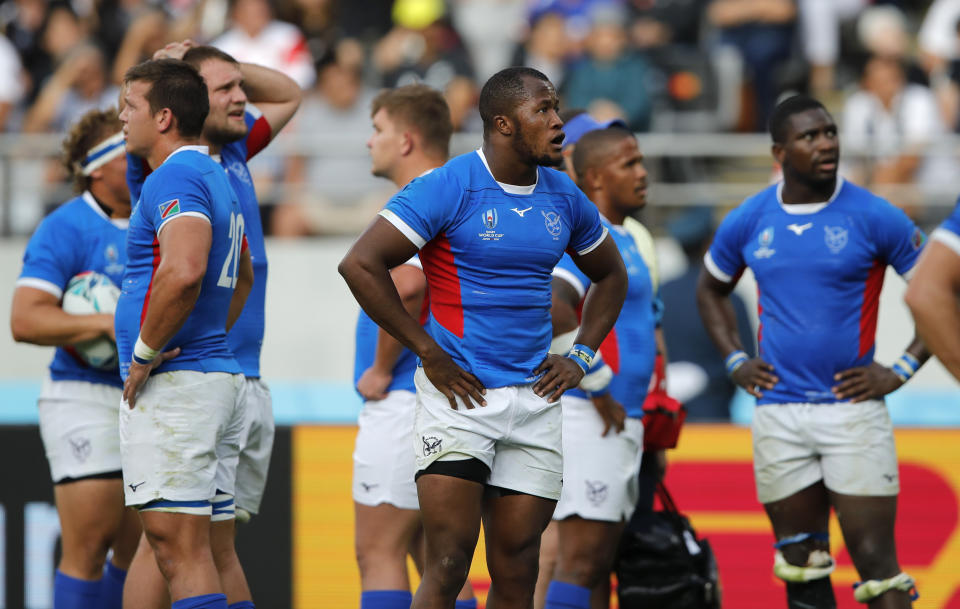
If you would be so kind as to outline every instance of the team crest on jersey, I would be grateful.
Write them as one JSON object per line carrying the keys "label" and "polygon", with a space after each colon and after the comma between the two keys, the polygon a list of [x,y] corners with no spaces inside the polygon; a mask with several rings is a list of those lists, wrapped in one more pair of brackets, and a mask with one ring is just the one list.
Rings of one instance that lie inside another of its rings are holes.
{"label": "team crest on jersey", "polygon": [[229,172],[233,173],[240,181],[246,184],[252,184],[252,180],[243,162],[235,161],[230,163],[227,168]]}
{"label": "team crest on jersey", "polygon": [[758,240],[760,247],[754,251],[754,256],[759,259],[771,258],[775,254],[775,250],[770,247],[774,239],[774,228],[769,226],[763,229],[758,237]]}
{"label": "team crest on jersey", "polygon": [[926,237],[921,229],[917,228],[916,227],[911,237],[911,243],[914,249],[918,250],[924,245],[926,241]]}
{"label": "team crest on jersey", "polygon": [[596,506],[598,506],[605,502],[608,496],[608,485],[601,481],[595,481],[585,480],[586,486],[586,496],[589,502]]}
{"label": "team crest on jersey", "polygon": [[542,212],[541,212],[545,220],[545,226],[548,233],[555,238],[558,238],[562,231],[562,220],[558,213],[554,212]]}
{"label": "team crest on jersey", "polygon": [[499,241],[504,235],[504,233],[495,231],[499,221],[498,211],[494,208],[491,208],[481,213],[481,219],[485,230],[478,234],[479,238],[484,241]]}
{"label": "team crest on jersey", "polygon": [[836,254],[845,248],[848,242],[848,231],[841,226],[835,227],[825,226],[825,242],[832,253]]}
{"label": "team crest on jersey", "polygon": [[170,216],[174,215],[180,212],[179,199],[174,199],[163,203],[159,205],[161,219],[165,219]]}

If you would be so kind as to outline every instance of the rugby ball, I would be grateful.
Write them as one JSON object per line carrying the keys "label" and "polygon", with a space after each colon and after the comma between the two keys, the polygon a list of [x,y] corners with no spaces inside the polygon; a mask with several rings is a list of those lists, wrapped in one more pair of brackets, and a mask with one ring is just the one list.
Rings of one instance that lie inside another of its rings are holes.
{"label": "rugby ball", "polygon": [[[74,276],[69,282],[62,298],[62,308],[65,312],[76,315],[85,315],[103,313],[114,314],[121,291],[106,275],[92,271],[87,271]],[[100,369],[110,369],[117,365],[117,351],[115,343],[108,338],[103,337],[73,345],[71,351],[92,367]]]}

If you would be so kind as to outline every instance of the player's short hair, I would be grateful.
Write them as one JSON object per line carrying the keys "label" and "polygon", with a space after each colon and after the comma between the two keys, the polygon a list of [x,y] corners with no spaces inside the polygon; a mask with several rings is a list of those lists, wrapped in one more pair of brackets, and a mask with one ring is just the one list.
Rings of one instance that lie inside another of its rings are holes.
{"label": "player's short hair", "polygon": [[91,178],[83,173],[82,165],[90,150],[111,136],[122,132],[122,124],[119,118],[116,108],[89,110],[70,129],[62,144],[61,155],[61,161],[65,167],[71,179],[74,192],[78,194],[89,188]]}
{"label": "player's short hair", "polygon": [[424,149],[445,159],[449,157],[449,144],[453,129],[449,108],[444,98],[440,92],[424,84],[413,84],[391,89],[384,89],[371,102],[371,117],[381,109],[385,110],[392,120],[414,129],[422,136]]}
{"label": "player's short hair", "polygon": [[786,132],[788,125],[789,118],[796,114],[811,110],[820,109],[827,111],[822,103],[814,98],[804,95],[795,95],[784,100],[777,105],[771,115],[768,124],[770,134],[774,142],[779,143],[783,143],[786,137]]}
{"label": "player's short hair", "polygon": [[208,60],[214,59],[237,65],[240,63],[231,55],[215,47],[207,45],[192,47],[187,50],[183,56],[183,61],[189,64],[199,71],[203,63]]}
{"label": "player's short hair", "polygon": [[493,119],[499,115],[512,116],[518,104],[530,97],[530,92],[527,87],[524,79],[529,78],[549,82],[548,77],[538,70],[527,67],[511,67],[502,70],[490,77],[481,90],[479,101],[479,110],[484,129],[484,133],[488,133],[493,127]]}
{"label": "player's short hair", "polygon": [[124,85],[137,81],[144,81],[151,85],[146,97],[152,114],[168,107],[176,119],[179,133],[187,137],[197,137],[201,134],[204,122],[209,111],[209,101],[206,85],[196,69],[191,65],[183,61],[171,59],[158,59],[145,61],[128,69],[124,77]]}
{"label": "player's short hair", "polygon": [[611,145],[621,142],[624,138],[635,138],[634,134],[628,129],[620,125],[612,125],[604,129],[598,129],[584,134],[578,141],[573,153],[573,161],[574,169],[579,181],[583,178],[588,169],[605,163],[606,155]]}

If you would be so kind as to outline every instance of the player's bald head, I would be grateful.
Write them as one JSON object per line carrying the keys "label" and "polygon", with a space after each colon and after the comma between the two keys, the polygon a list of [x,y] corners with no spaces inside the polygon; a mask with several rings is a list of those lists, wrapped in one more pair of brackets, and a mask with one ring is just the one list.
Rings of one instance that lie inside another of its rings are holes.
{"label": "player's bald head", "polygon": [[532,97],[532,89],[529,81],[540,81],[549,83],[549,79],[541,72],[532,68],[524,67],[510,67],[496,73],[485,83],[480,93],[479,110],[483,123],[485,134],[493,128],[493,121],[496,116],[504,116],[513,117],[518,106],[524,101]]}
{"label": "player's bald head", "polygon": [[609,160],[611,156],[617,153],[617,147],[624,139],[635,137],[631,131],[619,125],[614,125],[607,128],[595,130],[585,134],[578,140],[573,153],[573,161],[574,169],[579,181],[583,179],[588,169],[602,166]]}

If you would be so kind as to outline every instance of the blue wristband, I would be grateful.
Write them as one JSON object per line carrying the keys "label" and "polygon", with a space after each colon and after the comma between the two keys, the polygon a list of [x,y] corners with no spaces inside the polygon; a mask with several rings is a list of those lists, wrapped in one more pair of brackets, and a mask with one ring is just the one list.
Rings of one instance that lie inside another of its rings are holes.
{"label": "blue wristband", "polygon": [[581,344],[575,344],[567,355],[567,357],[571,359],[579,365],[583,370],[585,375],[590,368],[596,355],[593,349]]}
{"label": "blue wristband", "polygon": [[920,364],[916,357],[909,353],[905,353],[891,366],[891,370],[905,383],[915,374],[918,369]]}
{"label": "blue wristband", "polygon": [[139,357],[135,354],[133,354],[132,357],[133,362],[134,362],[138,364],[145,365],[150,364],[152,360],[147,360]]}
{"label": "blue wristband", "polygon": [[725,361],[725,367],[728,375],[732,375],[740,367],[747,361],[749,360],[749,356],[742,350],[737,350],[728,355]]}

